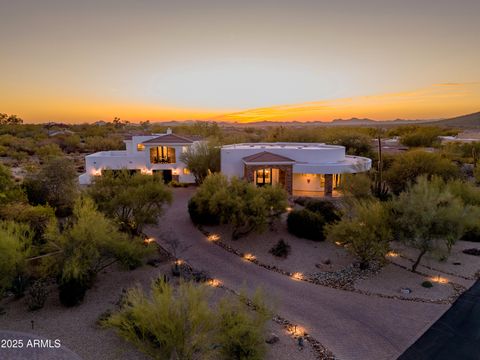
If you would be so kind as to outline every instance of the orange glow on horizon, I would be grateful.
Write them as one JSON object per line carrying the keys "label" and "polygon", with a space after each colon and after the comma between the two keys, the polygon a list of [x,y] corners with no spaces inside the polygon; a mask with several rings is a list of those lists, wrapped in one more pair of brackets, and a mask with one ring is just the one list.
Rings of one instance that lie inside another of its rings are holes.
{"label": "orange glow on horizon", "polygon": [[45,96],[14,98],[14,95],[0,93],[2,100],[2,112],[19,115],[28,123],[55,121],[70,123],[93,122],[100,120],[110,121],[116,116],[131,122],[150,121],[168,121],[203,120],[246,123],[258,121],[328,121],[339,118],[348,119],[353,117],[380,120],[390,120],[398,118],[409,119],[434,119],[450,117],[472,113],[480,110],[480,82],[454,84],[440,84],[421,89],[415,91],[337,99],[236,111],[225,109],[193,109],[149,104],[107,101],[103,102],[98,99],[79,98],[75,99]]}

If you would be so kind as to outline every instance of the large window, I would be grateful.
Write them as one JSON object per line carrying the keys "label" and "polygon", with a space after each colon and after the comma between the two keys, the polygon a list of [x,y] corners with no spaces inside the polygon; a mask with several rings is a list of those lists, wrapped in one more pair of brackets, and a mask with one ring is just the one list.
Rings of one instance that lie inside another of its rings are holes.
{"label": "large window", "polygon": [[167,164],[176,163],[175,148],[171,147],[163,146],[157,146],[159,147],[154,147],[150,149],[150,159],[151,163],[156,164],[169,163]]}
{"label": "large window", "polygon": [[262,186],[268,184],[272,185],[272,169],[260,169],[256,171],[256,183],[258,186]]}

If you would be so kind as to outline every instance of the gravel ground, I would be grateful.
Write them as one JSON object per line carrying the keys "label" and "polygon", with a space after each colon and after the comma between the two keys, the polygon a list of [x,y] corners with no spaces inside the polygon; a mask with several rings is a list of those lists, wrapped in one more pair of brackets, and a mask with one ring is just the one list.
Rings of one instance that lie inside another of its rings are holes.
{"label": "gravel ground", "polygon": [[[261,233],[253,233],[243,238],[236,240],[231,240],[231,229],[227,226],[219,226],[205,227],[205,230],[219,234],[223,242],[244,253],[251,253],[261,262],[270,265],[274,265],[281,269],[292,272],[311,273],[322,271],[334,271],[339,270],[349,265],[354,261],[353,257],[342,248],[335,245],[329,242],[316,242],[311,240],[298,238],[288,233],[285,218],[275,224],[274,229]],[[291,247],[290,255],[286,258],[280,258],[272,255],[268,251],[281,239],[285,240]],[[325,260],[330,260],[330,264],[324,264]]]}
{"label": "gravel ground", "polygon": [[[373,275],[366,279],[357,280],[354,285],[355,288],[364,291],[377,293],[385,295],[395,295],[407,298],[412,297],[426,299],[442,300],[447,299],[454,294],[453,288],[449,284],[433,283],[433,288],[424,288],[421,283],[427,280],[431,281],[430,278],[404,270],[392,264],[389,264],[381,269],[376,275]],[[408,288],[413,291],[409,294],[402,294],[400,291],[401,288]]]}
{"label": "gravel ground", "polygon": [[[423,257],[419,266],[418,267],[418,271],[425,272],[429,268],[469,278],[475,278],[475,274],[480,270],[480,257],[469,255],[462,253],[463,249],[476,248],[480,249],[480,243],[461,241],[457,241],[453,247],[451,253],[445,261],[439,261],[439,256],[434,254],[427,254]],[[391,246],[395,251],[412,260],[415,260],[418,255],[418,250],[406,247],[402,244],[396,242],[391,244]],[[397,259],[393,258],[394,262]]]}

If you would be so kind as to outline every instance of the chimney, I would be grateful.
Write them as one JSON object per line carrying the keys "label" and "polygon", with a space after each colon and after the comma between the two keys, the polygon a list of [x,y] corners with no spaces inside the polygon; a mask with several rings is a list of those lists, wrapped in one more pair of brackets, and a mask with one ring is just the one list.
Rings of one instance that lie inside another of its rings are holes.
{"label": "chimney", "polygon": [[172,130],[170,127],[168,129],[167,127],[166,134],[172,134]]}

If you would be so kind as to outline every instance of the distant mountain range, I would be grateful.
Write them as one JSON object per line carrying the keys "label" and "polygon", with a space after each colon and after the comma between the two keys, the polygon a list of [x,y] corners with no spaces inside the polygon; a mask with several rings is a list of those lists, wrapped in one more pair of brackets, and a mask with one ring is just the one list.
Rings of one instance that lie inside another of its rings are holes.
{"label": "distant mountain range", "polygon": [[[303,122],[297,121],[263,121],[240,123],[241,122],[216,121],[220,126],[227,127],[267,127],[280,126],[293,127],[316,126],[375,126],[379,125],[386,126],[393,126],[413,124],[432,125],[465,128],[480,127],[480,112],[476,112],[470,114],[444,119],[416,120],[408,119],[380,120],[376,120],[365,118],[335,119],[330,122],[318,121]],[[152,122],[167,126],[176,126],[184,124],[191,124],[197,122],[197,120],[186,120],[184,121],[174,121]]]}
{"label": "distant mountain range", "polygon": [[434,121],[426,122],[427,124],[451,127],[480,127],[480,112],[476,112],[474,113],[460,116],[451,118]]}

